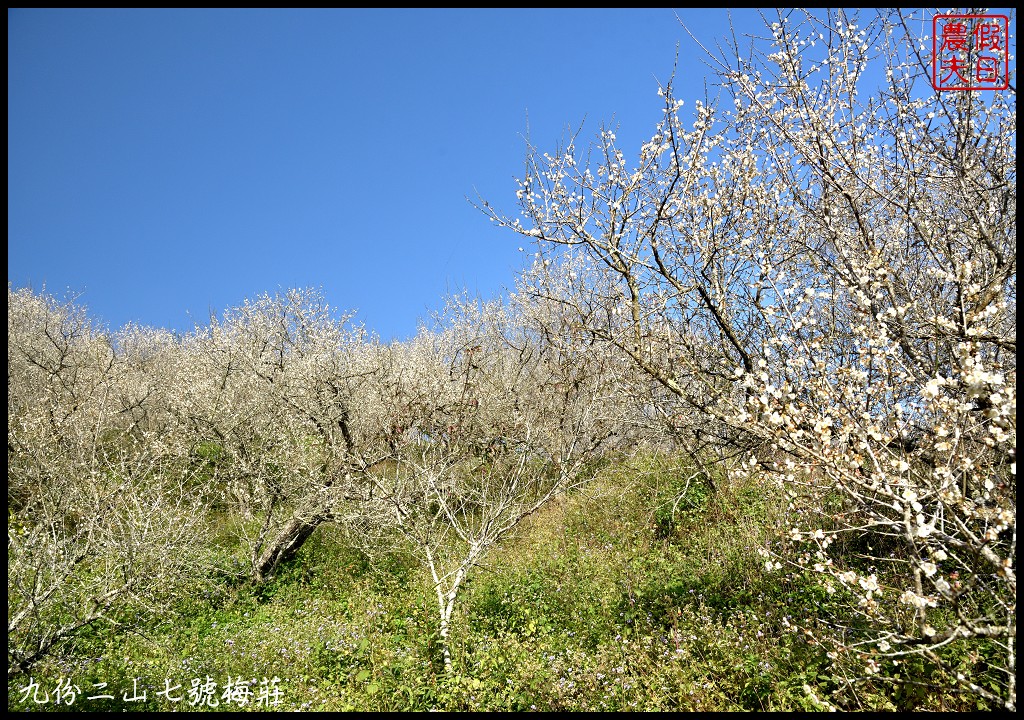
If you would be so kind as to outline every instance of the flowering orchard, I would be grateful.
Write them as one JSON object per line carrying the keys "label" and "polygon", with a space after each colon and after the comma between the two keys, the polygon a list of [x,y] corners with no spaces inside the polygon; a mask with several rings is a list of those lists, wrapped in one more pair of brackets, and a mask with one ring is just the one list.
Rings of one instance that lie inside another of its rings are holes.
{"label": "flowering orchard", "polygon": [[111,338],[92,324],[80,307],[8,288],[8,655],[9,675],[24,671],[91,626],[105,622],[111,611],[154,611],[197,570],[205,553],[209,531],[201,521],[203,500],[196,488],[197,471],[181,462],[173,436],[175,424],[162,403],[158,383],[148,367],[159,358],[164,334],[125,329],[116,353]]}
{"label": "flowering orchard", "polygon": [[352,546],[375,559],[400,546],[413,550],[433,579],[443,665],[452,673],[449,629],[461,590],[491,549],[549,501],[591,479],[594,459],[614,441],[614,369],[607,354],[556,343],[564,323],[557,306],[528,297],[484,303],[453,297],[437,323],[408,342],[386,345],[332,309],[317,291],[297,290],[247,301],[184,336],[129,326],[113,336],[93,326],[80,307],[9,287],[9,675],[26,674],[37,662],[61,652],[92,626],[155,611],[175,593],[227,577],[257,586],[271,579],[322,524],[342,528]]}
{"label": "flowering orchard", "polygon": [[[962,688],[997,706],[1015,707],[1015,427],[1016,158],[1014,92],[935,92],[919,29],[927,18],[889,12],[862,19],[839,12],[785,12],[767,21],[764,36],[705,57],[717,75],[717,89],[687,112],[669,80],[660,90],[664,116],[634,159],[628,159],[609,128],[583,153],[574,136],[552,154],[530,148],[517,195],[520,218],[481,204],[494,221],[534,241],[539,260],[527,277],[528,293],[557,298],[575,313],[574,331],[611,345],[658,386],[648,399],[682,448],[731,462],[734,474],[754,473],[785,488],[794,509],[793,548],[765,547],[766,569],[818,576],[823,587],[862,620],[856,625],[811,631],[813,641],[831,645],[836,667],[850,668],[848,690],[893,676],[913,656],[947,668]],[[954,650],[980,651],[998,668],[998,681],[980,686],[953,667]]]}
{"label": "flowering orchard", "polygon": [[[448,682],[480,686],[456,631],[467,587],[498,545],[554,499],[592,481],[601,465],[642,447],[684,454],[690,477],[667,490],[673,520],[695,478],[721,506],[753,486],[764,525],[741,550],[752,572],[715,595],[759,577],[787,603],[782,632],[830,663],[829,678],[798,678],[812,707],[858,708],[890,694],[931,692],[925,705],[941,706],[953,693],[971,707],[1015,708],[1016,608],[1016,216],[1015,91],[934,91],[923,33],[932,19],[891,12],[863,19],[838,12],[786,12],[767,22],[762,36],[707,56],[718,83],[689,109],[668,81],[657,90],[663,114],[650,139],[630,158],[607,127],[586,150],[575,135],[551,154],[530,147],[514,218],[483,201],[482,212],[535,246],[536,259],[507,298],[483,303],[458,296],[411,341],[385,344],[309,289],[254,298],[184,335],[133,326],[111,333],[92,324],[81,307],[8,286],[8,678],[50,672],[67,698],[63,661],[96,640],[100,627],[138,635],[169,606],[227,587],[267,591],[320,527],[330,523],[368,565],[397,549],[417,559],[429,591],[425,651]],[[337,667],[338,653],[324,644],[332,667],[358,685],[371,671]],[[683,608],[668,606],[674,634]],[[613,616],[607,635],[622,640]]]}

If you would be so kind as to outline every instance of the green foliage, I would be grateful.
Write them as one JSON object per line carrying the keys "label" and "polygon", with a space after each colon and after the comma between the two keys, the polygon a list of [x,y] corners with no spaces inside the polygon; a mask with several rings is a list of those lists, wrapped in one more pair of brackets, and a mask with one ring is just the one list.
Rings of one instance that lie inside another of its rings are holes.
{"label": "green foliage", "polygon": [[[769,545],[785,558],[783,498],[769,487],[729,485],[724,476],[709,483],[678,462],[649,458],[609,465],[589,491],[552,504],[527,522],[513,540],[497,550],[469,585],[452,630],[453,674],[443,670],[432,583],[415,559],[400,551],[373,558],[351,547],[338,527],[322,526],[273,579],[257,587],[232,575],[233,548],[221,545],[210,580],[174,600],[165,612],[123,614],[81,633],[61,659],[49,659],[33,669],[32,682],[51,691],[65,677],[84,691],[68,709],[157,711],[195,709],[187,694],[176,705],[156,695],[169,679],[186,693],[193,682],[215,681],[221,690],[229,678],[246,678],[253,689],[265,678],[279,677],[281,710],[661,711],[822,710],[827,702],[847,709],[971,709],[936,663],[920,658],[889,661],[880,676],[864,677],[859,656],[831,656],[825,639],[832,628],[857,624],[841,589],[829,594],[811,573],[766,573],[756,548]],[[946,664],[985,683],[986,644],[946,648]],[[23,698],[29,678],[9,678],[9,710],[58,709]],[[102,681],[117,689],[115,700],[85,700]],[[148,692],[146,702],[125,703],[121,695],[135,687]],[[264,709],[221,702],[217,709]]]}
{"label": "green foliage", "polygon": [[656,506],[654,521],[657,536],[666,539],[674,538],[680,530],[703,514],[713,493],[712,486],[701,475],[693,475],[684,478],[680,475],[675,477],[668,487],[668,493],[660,493]]}

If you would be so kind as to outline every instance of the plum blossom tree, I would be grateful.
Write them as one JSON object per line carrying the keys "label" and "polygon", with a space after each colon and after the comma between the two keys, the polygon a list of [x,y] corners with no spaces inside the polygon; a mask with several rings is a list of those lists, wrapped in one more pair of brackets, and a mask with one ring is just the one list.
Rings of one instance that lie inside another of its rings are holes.
{"label": "plum blossom tree", "polygon": [[206,470],[212,503],[237,519],[236,530],[249,555],[249,575],[258,582],[271,576],[279,564],[291,558],[321,524],[359,518],[367,485],[365,474],[385,453],[369,383],[382,368],[381,348],[361,327],[352,325],[349,316],[338,316],[318,291],[306,289],[262,296],[230,310],[182,340],[182,357],[189,368],[181,368],[173,409],[188,432],[189,452]]}
{"label": "plum blossom tree", "polygon": [[375,487],[397,526],[423,560],[433,578],[444,664],[449,673],[453,668],[450,633],[456,602],[472,571],[498,543],[549,501],[589,481],[593,475],[592,462],[608,446],[615,427],[607,411],[610,373],[605,353],[568,351],[552,338],[566,329],[552,306],[522,298],[484,303],[453,297],[434,328],[423,328],[414,340],[392,346],[393,370],[384,386],[382,401],[391,408],[392,452],[386,472],[375,475]]}
{"label": "plum blossom tree", "polygon": [[173,450],[171,427],[143,367],[147,356],[166,347],[166,336],[133,327],[115,339],[94,326],[74,300],[62,303],[47,295],[8,289],[8,673],[23,673],[44,657],[56,653],[85,628],[100,622],[120,622],[128,610],[159,608],[161,599],[194,575],[206,549],[202,499],[192,492],[194,474]]}
{"label": "plum blossom tree", "polygon": [[[916,656],[927,659],[986,705],[1015,708],[1015,426],[1015,334],[1016,220],[1015,91],[935,93],[912,13],[884,12],[863,20],[843,12],[786,12],[765,24],[766,35],[706,56],[718,80],[718,95],[698,99],[688,120],[670,81],[658,89],[665,114],[635,160],[628,160],[609,128],[582,154],[574,138],[549,155],[529,147],[526,175],[518,183],[519,218],[480,206],[497,223],[533,240],[548,272],[534,276],[534,295],[569,294],[578,329],[614,347],[663,390],[652,396],[681,439],[697,451],[710,433],[722,457],[736,452],[745,459],[734,470],[779,483],[795,504],[815,509],[815,521],[793,528],[792,538],[804,547],[791,569],[816,574],[838,603],[845,597],[865,622],[858,628],[807,629],[841,662],[858,669],[837,697],[855,697],[857,682],[897,680],[899,663]],[[956,648],[987,657],[984,678],[969,676],[955,666]],[[586,269],[566,289],[563,268],[569,262]],[[768,568],[781,568],[784,558],[766,550]]]}

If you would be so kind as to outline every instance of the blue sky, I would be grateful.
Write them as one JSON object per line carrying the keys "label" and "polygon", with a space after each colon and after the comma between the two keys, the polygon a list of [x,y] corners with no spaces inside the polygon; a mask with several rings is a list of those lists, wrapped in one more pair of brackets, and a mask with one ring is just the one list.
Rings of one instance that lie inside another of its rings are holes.
{"label": "blue sky", "polygon": [[[448,292],[464,289],[489,298],[511,284],[523,261],[518,237],[497,229],[465,199],[479,194],[501,209],[515,211],[514,176],[523,172],[525,131],[541,150],[552,149],[568,128],[586,120],[583,137],[592,138],[603,123],[615,126],[623,148],[638,148],[660,117],[657,81],[669,79],[678,43],[680,60],[677,94],[690,106],[705,93],[701,52],[677,23],[676,14],[707,43],[730,32],[727,10],[8,10],[8,282],[61,296],[73,291],[94,317],[114,329],[129,322],[181,330],[247,298],[292,287],[321,287],[332,305],[358,311],[358,318],[387,340],[407,338]],[[760,27],[757,12],[744,10],[731,13],[740,33]]]}

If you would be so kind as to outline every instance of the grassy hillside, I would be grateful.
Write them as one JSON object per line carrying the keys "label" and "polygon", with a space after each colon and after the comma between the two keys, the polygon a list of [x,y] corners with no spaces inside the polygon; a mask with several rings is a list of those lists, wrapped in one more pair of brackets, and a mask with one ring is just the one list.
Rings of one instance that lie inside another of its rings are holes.
{"label": "grassy hillside", "polygon": [[[472,574],[455,618],[455,674],[446,675],[437,642],[436,607],[428,574],[412,555],[391,551],[373,559],[353,550],[336,528],[323,526],[273,581],[258,587],[221,577],[197,584],[194,593],[140,616],[112,618],[79,638],[61,658],[34,667],[31,677],[9,679],[9,709],[134,710],[264,710],[816,710],[831,704],[848,709],[969,709],[928,661],[919,659],[889,670],[901,683],[866,677],[861,661],[831,653],[823,639],[857,623],[845,615],[842,591],[831,593],[797,573],[767,572],[759,547],[786,553],[785,535],[793,520],[778,490],[716,478],[713,484],[671,459],[648,459],[607,466],[588,489],[546,506]],[[958,660],[962,669],[985,682],[985,659],[979,652]]]}

